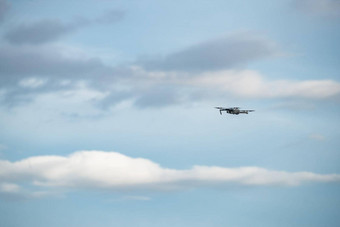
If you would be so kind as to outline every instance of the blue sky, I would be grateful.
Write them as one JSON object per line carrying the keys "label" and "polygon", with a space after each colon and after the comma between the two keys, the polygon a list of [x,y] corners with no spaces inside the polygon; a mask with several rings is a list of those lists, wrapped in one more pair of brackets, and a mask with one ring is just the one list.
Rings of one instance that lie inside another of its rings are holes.
{"label": "blue sky", "polygon": [[[340,203],[340,160],[339,145],[340,77],[339,72],[340,4],[337,0],[218,1],[90,0],[78,1],[0,0],[0,226],[338,226],[340,222],[338,211]],[[256,111],[247,115],[220,115],[214,106],[238,106]]]}

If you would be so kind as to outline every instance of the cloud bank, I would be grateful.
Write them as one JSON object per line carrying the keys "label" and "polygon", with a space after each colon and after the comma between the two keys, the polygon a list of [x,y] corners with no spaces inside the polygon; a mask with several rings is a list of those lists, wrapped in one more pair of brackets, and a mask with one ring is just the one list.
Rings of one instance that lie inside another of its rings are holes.
{"label": "cloud bank", "polygon": [[30,185],[35,187],[53,190],[58,189],[90,189],[99,190],[103,189],[115,191],[116,190],[155,190],[159,191],[180,190],[189,188],[212,187],[226,187],[234,185],[247,187],[248,186],[296,186],[307,183],[317,183],[340,182],[340,174],[318,174],[310,172],[290,172],[270,170],[258,167],[248,167],[230,168],[214,166],[195,166],[190,169],[185,170],[165,168],[150,160],[142,158],[135,158],[127,156],[117,152],[89,151],[80,151],[67,156],[37,156],[28,158],[15,162],[10,162],[6,160],[0,160],[0,191],[3,193],[17,193],[24,190],[23,185]]}
{"label": "cloud bank", "polygon": [[[99,58],[87,55],[85,51],[66,46],[56,45],[0,45],[0,101],[8,106],[13,106],[33,100],[50,93],[59,94],[60,91],[75,93],[81,83],[83,90],[96,91],[105,94],[101,99],[97,99],[93,102],[94,106],[107,109],[122,102],[129,102],[139,108],[156,108],[173,105],[185,104],[210,99],[233,97],[252,99],[265,99],[298,98],[315,100],[322,99],[331,99],[340,95],[340,83],[334,80],[321,79],[317,80],[301,80],[271,79],[257,71],[244,69],[247,64],[254,61],[278,55],[278,49],[274,43],[270,41],[251,34],[238,33],[224,38],[207,41],[184,49],[159,59],[146,59],[122,66],[107,65]],[[116,20],[124,15],[114,11],[97,18],[102,23]],[[52,27],[52,33],[45,33],[47,37],[58,30],[62,33],[68,29],[64,25],[51,21],[55,26],[46,26],[47,30]],[[19,37],[30,37],[21,35]],[[57,27],[61,29],[53,29]]]}

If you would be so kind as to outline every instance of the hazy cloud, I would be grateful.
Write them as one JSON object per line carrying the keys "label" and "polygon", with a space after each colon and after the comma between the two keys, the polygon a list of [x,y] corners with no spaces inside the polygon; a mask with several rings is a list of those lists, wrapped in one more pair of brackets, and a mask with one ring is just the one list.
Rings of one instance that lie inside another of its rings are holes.
{"label": "hazy cloud", "polygon": [[136,101],[135,102],[136,106],[141,107],[159,107],[177,104],[180,102],[181,96],[178,92],[179,88],[175,89],[173,87],[169,86],[155,86],[147,90],[146,88],[144,92],[140,92]]}
{"label": "hazy cloud", "polygon": [[53,76],[71,75],[78,76],[82,75],[82,77],[94,73],[95,70],[106,68],[98,58],[71,58],[63,56],[62,52],[58,48],[60,47],[27,47],[5,46],[0,46],[0,74],[2,78],[7,75],[24,77],[40,75],[44,76],[48,75]]}
{"label": "hazy cloud", "polygon": [[340,1],[336,0],[295,0],[294,2],[297,8],[305,12],[317,15],[320,15],[328,17],[339,17],[340,15]]}
{"label": "hazy cloud", "polygon": [[316,133],[309,135],[309,138],[316,141],[320,141],[321,142],[326,141],[326,137],[323,135],[319,133]]}
{"label": "hazy cloud", "polygon": [[80,81],[92,80],[94,85],[97,78],[107,75],[110,79],[114,76],[113,69],[105,65],[97,58],[86,57],[72,58],[64,55],[61,47],[32,47],[26,46],[22,47],[14,46],[0,46],[0,92],[1,90],[0,98],[9,104],[13,104],[23,97],[25,99],[30,98],[30,94],[37,94],[57,91],[61,89],[68,89]]}
{"label": "hazy cloud", "polygon": [[80,151],[67,156],[40,156],[32,157],[15,162],[11,162],[4,160],[0,161],[0,170],[1,191],[12,192],[16,192],[21,188],[20,184],[28,184],[34,187],[54,189],[56,188],[71,189],[101,189],[120,190],[131,189],[136,190],[140,189],[157,190],[178,190],[188,188],[210,187],[234,185],[245,186],[295,186],[310,182],[320,183],[331,182],[340,182],[340,174],[319,174],[308,172],[290,172],[269,170],[257,167],[249,167],[231,168],[212,166],[194,166],[193,168],[184,170],[165,168],[150,160],[142,158],[132,158],[116,152],[90,151]]}
{"label": "hazy cloud", "polygon": [[[36,47],[27,47],[3,46],[0,49],[0,81],[2,86],[10,85],[26,79],[26,86],[27,84],[27,79],[32,78],[50,78],[56,80],[66,80],[64,79],[72,80],[76,78],[81,79],[85,79],[93,76],[100,72],[107,72],[110,68],[106,66],[97,58],[70,58],[64,56],[58,47],[46,47],[42,48]],[[31,79],[31,86],[33,81]]]}
{"label": "hazy cloud", "polygon": [[8,41],[14,44],[39,44],[48,42],[53,41],[58,39],[62,36],[70,33],[76,30],[80,26],[69,24],[65,24],[57,20],[44,20],[31,24],[22,24],[10,30],[5,36]]}
{"label": "hazy cloud", "polygon": [[26,88],[30,88],[34,89],[45,85],[43,84],[46,84],[46,80],[41,79],[32,77],[33,78],[22,79],[24,80],[19,81],[19,85],[22,87]]}
{"label": "hazy cloud", "polygon": [[79,29],[90,25],[97,24],[107,24],[114,23],[119,21],[123,18],[125,14],[123,11],[115,10],[111,10],[100,16],[92,20],[84,18],[79,17],[69,23],[64,23],[58,20],[47,19],[32,23],[24,23],[9,30],[4,36],[6,40],[13,44],[41,44],[55,41],[63,36],[74,32]]}
{"label": "hazy cloud", "polygon": [[205,71],[229,69],[235,67],[244,65],[252,61],[270,57],[278,54],[278,49],[274,43],[266,39],[249,34],[243,34],[243,33],[201,43],[190,47],[178,52],[163,57],[152,59],[144,59],[139,62],[143,67],[149,70],[182,71]]}
{"label": "hazy cloud", "polygon": [[59,196],[59,194],[52,191],[51,190],[47,191],[42,191],[36,190],[38,191],[33,191],[27,190],[20,186],[16,184],[5,182],[0,182],[0,199],[9,200],[19,201],[31,199],[36,199],[51,196]]}
{"label": "hazy cloud", "polygon": [[230,93],[237,96],[249,98],[280,98],[293,97],[298,98],[321,99],[332,97],[340,94],[340,83],[332,80],[304,80],[300,81],[296,80],[269,80],[259,73],[251,70],[227,70],[210,73],[204,73],[199,75],[194,78],[191,78],[186,81],[184,79],[182,82],[197,86],[218,89],[221,91]]}
{"label": "hazy cloud", "polygon": [[271,80],[257,71],[249,70],[228,70],[198,73],[172,72],[152,72],[134,68],[131,72],[131,80],[125,85],[130,87],[129,91],[130,97],[135,97],[135,105],[139,107],[160,107],[204,100],[230,96],[249,99],[279,99],[292,98],[316,100],[325,99],[331,99],[340,95],[340,83],[333,80]]}
{"label": "hazy cloud", "polygon": [[0,186],[0,192],[10,193],[14,193],[19,191],[20,190],[20,186],[16,185],[17,184],[7,183],[1,183]]}
{"label": "hazy cloud", "polygon": [[8,0],[0,0],[0,24],[4,19],[5,15],[8,11],[10,7],[10,4],[6,1]]}
{"label": "hazy cloud", "polygon": [[94,22],[98,23],[107,24],[115,23],[123,19],[125,15],[125,12],[120,10],[110,10],[95,19]]}

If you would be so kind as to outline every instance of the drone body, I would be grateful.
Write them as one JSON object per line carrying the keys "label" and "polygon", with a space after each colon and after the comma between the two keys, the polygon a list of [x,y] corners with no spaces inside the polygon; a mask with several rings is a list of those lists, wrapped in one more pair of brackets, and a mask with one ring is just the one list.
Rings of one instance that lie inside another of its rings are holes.
{"label": "drone body", "polygon": [[221,115],[222,115],[222,111],[225,111],[226,113],[235,115],[242,114],[248,114],[249,112],[253,112],[256,110],[241,110],[240,107],[234,107],[228,108],[220,107],[216,107],[214,108],[219,109]]}

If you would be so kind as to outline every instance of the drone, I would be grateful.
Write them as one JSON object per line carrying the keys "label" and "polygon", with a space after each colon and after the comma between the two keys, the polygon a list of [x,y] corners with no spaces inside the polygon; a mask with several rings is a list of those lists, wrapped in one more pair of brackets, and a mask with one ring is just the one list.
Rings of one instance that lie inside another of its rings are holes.
{"label": "drone", "polygon": [[244,114],[248,114],[249,112],[253,112],[256,110],[241,110],[240,107],[234,107],[228,108],[220,107],[216,107],[214,108],[219,109],[220,114],[222,115],[222,111],[226,111],[226,113],[235,115]]}

